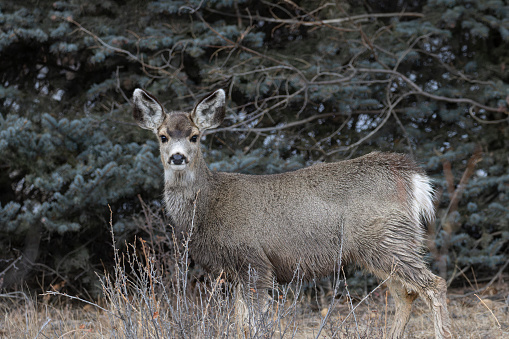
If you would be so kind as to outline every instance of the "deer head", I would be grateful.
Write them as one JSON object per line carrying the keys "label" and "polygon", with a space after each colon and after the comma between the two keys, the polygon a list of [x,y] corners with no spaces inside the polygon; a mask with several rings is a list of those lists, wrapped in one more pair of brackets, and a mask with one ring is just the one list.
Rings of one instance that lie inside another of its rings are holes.
{"label": "deer head", "polygon": [[165,113],[164,108],[154,96],[141,89],[135,89],[133,96],[133,102],[134,106],[133,115],[139,126],[153,131],[159,139],[161,158],[165,171],[181,171],[192,168],[197,159],[201,159],[200,144],[200,139],[203,131],[214,128],[220,125],[224,118],[225,114],[225,94],[224,90],[220,89],[208,95],[203,100],[199,101],[191,112],[182,112],[178,111]]}

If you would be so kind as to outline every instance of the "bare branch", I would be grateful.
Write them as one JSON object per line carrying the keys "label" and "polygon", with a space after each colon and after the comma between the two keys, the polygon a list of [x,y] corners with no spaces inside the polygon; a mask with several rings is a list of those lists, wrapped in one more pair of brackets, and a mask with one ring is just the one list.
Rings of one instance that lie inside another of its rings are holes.
{"label": "bare branch", "polygon": [[402,95],[392,104],[387,107],[385,111],[385,118],[378,124],[376,128],[371,131],[370,133],[351,145],[347,146],[340,147],[327,153],[327,156],[340,152],[344,152],[345,151],[350,150],[358,146],[370,138],[384,126],[387,122],[392,114],[392,110],[406,97],[415,94],[415,92],[410,92]]}
{"label": "bare branch", "polygon": [[308,118],[272,127],[252,128],[235,128],[230,127],[220,128],[213,130],[209,132],[204,132],[204,135],[220,132],[226,131],[231,132],[256,132],[256,133],[277,131],[305,124],[316,119],[325,118],[333,116],[338,115],[337,113],[323,113],[325,114],[320,114],[312,116]]}
{"label": "bare branch", "polygon": [[471,99],[465,98],[451,98],[442,96],[434,95],[430,93],[425,91],[407,77],[399,72],[393,70],[379,69],[372,69],[360,68],[356,70],[360,72],[373,73],[382,73],[391,74],[395,75],[403,80],[411,87],[415,90],[414,94],[421,95],[437,101],[442,101],[459,104],[464,103],[469,104],[473,106],[479,107],[488,111],[495,112],[500,112],[500,109],[492,107],[486,106]]}
{"label": "bare branch", "polygon": [[[253,19],[268,22],[287,24],[293,25],[314,26],[320,26],[341,24],[347,22],[366,21],[373,18],[407,17],[424,17],[424,14],[418,13],[408,12],[410,13],[376,13],[359,15],[347,17],[321,20],[317,19],[317,21],[308,21],[293,19],[283,19],[277,18],[263,17],[258,15],[254,15],[250,16],[240,15],[241,18],[246,19]],[[229,16],[233,16],[232,14],[226,13],[216,10],[207,7],[207,11],[218,14]]]}
{"label": "bare branch", "polygon": [[[473,112],[474,106],[473,106],[469,108],[469,111],[468,111],[471,117],[478,122],[484,124],[497,124],[505,122],[509,122],[509,117],[507,118],[496,120],[492,120],[490,121],[481,119],[476,116]],[[504,112],[507,114],[508,114],[508,112]]]}

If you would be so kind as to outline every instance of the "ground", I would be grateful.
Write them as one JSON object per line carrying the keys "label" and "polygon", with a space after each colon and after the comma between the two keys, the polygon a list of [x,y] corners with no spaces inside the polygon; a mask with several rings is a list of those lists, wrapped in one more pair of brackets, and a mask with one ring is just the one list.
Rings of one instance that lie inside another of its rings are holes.
{"label": "ground", "polygon": [[[127,298],[124,305],[133,305],[131,309],[119,307],[118,303],[101,300],[93,304],[83,304],[62,296],[28,296],[24,293],[19,292],[0,295],[0,338],[95,338],[130,337],[125,329],[126,320],[119,320],[122,314],[138,319],[127,326],[138,327],[136,336],[145,338],[156,337],[159,330],[149,329],[151,324],[145,325],[142,317],[135,317],[145,311],[143,305]],[[328,320],[320,332],[321,324],[328,311],[327,307],[320,308],[309,304],[305,297],[300,299],[294,312],[292,306],[289,300],[284,305],[276,304],[276,313],[284,309],[279,319],[274,318],[264,322],[273,324],[262,337],[285,338],[316,338],[320,331],[319,338],[384,338],[392,320],[392,301],[383,285],[350,312],[361,300],[352,296],[352,302],[347,298],[337,300],[333,309],[328,316]],[[497,283],[491,284],[486,290],[482,285],[469,288],[451,288],[448,293],[448,305],[456,338],[509,338],[509,287],[501,278]],[[424,303],[418,299],[414,305],[413,312],[405,333],[406,338],[434,338],[433,323],[430,312]],[[215,337],[233,337],[235,332],[232,312],[226,312],[224,316],[207,319],[207,331],[198,333],[215,333]],[[156,311],[152,313],[150,321],[169,328],[178,326],[171,318],[171,312]],[[205,312],[214,311],[209,297]],[[194,338],[203,336],[187,332],[188,335],[174,335]],[[168,333],[170,337],[173,330],[161,329],[160,333]]]}

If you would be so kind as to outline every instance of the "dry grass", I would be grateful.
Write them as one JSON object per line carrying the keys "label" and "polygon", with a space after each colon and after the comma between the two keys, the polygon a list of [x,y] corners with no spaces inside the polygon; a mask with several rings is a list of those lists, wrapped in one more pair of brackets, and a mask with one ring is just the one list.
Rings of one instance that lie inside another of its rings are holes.
{"label": "dry grass", "polygon": [[65,301],[56,302],[57,306],[42,301],[35,297],[28,296],[23,293],[12,293],[0,295],[0,338],[110,338],[111,327],[103,313],[91,307],[77,307]]}
{"label": "dry grass", "polygon": [[[113,271],[99,277],[103,290],[102,298],[95,301],[87,301],[57,292],[49,292],[42,296],[32,296],[22,292],[0,294],[0,338],[230,338],[236,336],[234,313],[234,289],[221,277],[209,277],[189,271],[188,238],[178,242],[175,236],[166,232],[166,221],[160,218],[147,207],[141,227],[149,234],[149,243],[142,240],[130,245],[124,253],[119,253],[114,240],[115,264]],[[253,338],[385,338],[392,322],[393,303],[384,284],[363,295],[357,295],[347,288],[314,286],[303,289],[300,279],[295,279],[295,283],[285,286],[274,286],[272,292],[273,300],[267,313],[260,312],[255,299],[247,298],[250,319],[254,329],[245,337]],[[503,280],[508,278],[500,274],[497,283],[463,289],[449,290],[449,310],[452,318],[453,332],[457,338],[509,338],[509,287]],[[434,338],[433,320],[428,308],[418,299],[415,304],[406,332],[406,338]]]}
{"label": "dry grass", "polygon": [[[227,317],[223,319],[209,315],[206,321],[210,323],[204,327],[198,323],[192,324],[187,330],[187,334],[178,333],[178,325],[172,319],[168,310],[162,310],[168,306],[160,302],[160,313],[152,315],[153,325],[145,323],[140,315],[147,312],[145,300],[134,297],[127,301],[133,308],[134,315],[130,330],[125,328],[125,321],[115,315],[120,314],[111,303],[103,310],[98,307],[87,304],[81,306],[64,299],[60,296],[52,296],[51,300],[44,301],[19,293],[0,295],[0,338],[126,338],[136,334],[138,338],[155,338],[184,337],[196,338],[207,337],[234,337],[234,322],[227,304],[225,310],[217,310],[218,305],[213,306],[212,313]],[[453,290],[450,294],[457,294],[450,300],[449,308],[453,321],[454,334],[458,338],[509,338],[509,327],[508,307],[502,295],[507,295],[507,286],[501,286],[506,289],[503,293],[481,296],[483,303],[475,295],[461,296],[461,290]],[[391,321],[392,306],[390,296],[388,301],[386,318],[384,298],[375,294],[356,309],[356,320],[351,316],[344,322],[351,309],[348,302],[342,302],[334,309],[319,338],[383,338]],[[311,312],[311,307],[301,301],[297,307],[298,311],[289,313],[278,321],[267,323],[265,331],[269,338],[316,338],[327,308]],[[415,305],[406,332],[407,338],[434,338],[433,325],[428,308],[418,300]],[[293,303],[287,300],[286,305],[279,305],[280,308],[291,309]],[[200,315],[188,315],[192,318],[200,318]],[[158,331],[155,327],[158,323],[161,327]],[[386,291],[382,287],[380,296]],[[216,331],[222,327],[223,332]]]}
{"label": "dry grass", "polygon": [[[228,338],[236,335],[232,297],[228,287],[220,277],[204,283],[188,282],[187,293],[183,293],[183,276],[166,286],[149,260],[141,260],[135,256],[119,259],[113,276],[103,278],[104,297],[98,302],[89,303],[58,293],[52,293],[38,297],[19,292],[0,295],[0,338]],[[362,298],[345,293],[333,302],[329,299],[294,294],[301,286],[294,285],[290,288],[279,288],[275,293],[279,302],[272,303],[270,312],[261,314],[252,308],[252,315],[255,319],[257,332],[250,333],[247,337],[260,338],[384,338],[392,321],[393,302],[384,285]],[[453,330],[457,338],[509,338],[509,306],[506,300],[509,291],[509,287],[502,283],[492,285],[481,294],[474,294],[472,289],[457,289],[449,291],[449,309],[453,322]],[[433,323],[428,307],[418,299],[414,305],[412,316],[406,330],[406,338],[434,338]],[[126,275],[127,268],[137,268],[139,273]],[[330,305],[333,305],[325,322]]]}

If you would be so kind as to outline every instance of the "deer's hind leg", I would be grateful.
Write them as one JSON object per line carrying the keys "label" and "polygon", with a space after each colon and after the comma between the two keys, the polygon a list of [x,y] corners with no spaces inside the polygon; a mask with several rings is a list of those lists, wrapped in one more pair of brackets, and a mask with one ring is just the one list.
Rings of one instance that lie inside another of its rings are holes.
{"label": "deer's hind leg", "polygon": [[413,301],[417,298],[418,294],[414,292],[409,292],[401,282],[396,279],[390,279],[387,283],[391,294],[394,300],[395,304],[395,311],[394,318],[390,333],[388,338],[399,338],[403,337],[403,334],[411,313]]}
{"label": "deer's hind leg", "polygon": [[[447,289],[445,280],[435,275],[426,267],[420,267],[418,268],[406,266],[408,267],[400,267],[400,270],[396,271],[393,279],[397,280],[401,283],[401,287],[395,289],[392,287],[391,291],[396,301],[396,317],[391,334],[394,334],[392,338],[398,338],[402,336],[403,327],[399,334],[399,322],[405,320],[397,318],[407,315],[406,311],[398,311],[398,304],[402,304],[402,300],[413,301],[418,294],[426,303],[430,307],[434,322],[435,338],[452,338],[451,323],[447,307],[446,293]],[[410,314],[411,302],[407,302],[408,308],[408,315]],[[405,323],[408,319],[407,316]]]}
{"label": "deer's hind leg", "polygon": [[419,294],[429,306],[433,316],[436,338],[451,338],[451,323],[447,309],[446,296],[446,282],[441,278],[436,276],[428,269],[421,252],[421,238],[417,232],[407,226],[411,223],[401,223],[395,225],[389,225],[386,229],[386,237],[380,241],[376,247],[364,248],[361,257],[361,264],[370,271],[382,279],[390,277],[388,284],[395,301],[396,311],[393,325],[390,334],[390,338],[401,338],[411,313],[412,303]]}
{"label": "deer's hind leg", "polygon": [[420,286],[419,294],[425,301],[431,309],[433,315],[434,321],[435,334],[436,338],[452,338],[451,323],[447,307],[447,299],[446,295],[447,287],[444,279],[435,275],[429,271],[425,272],[430,276],[429,282]]}

